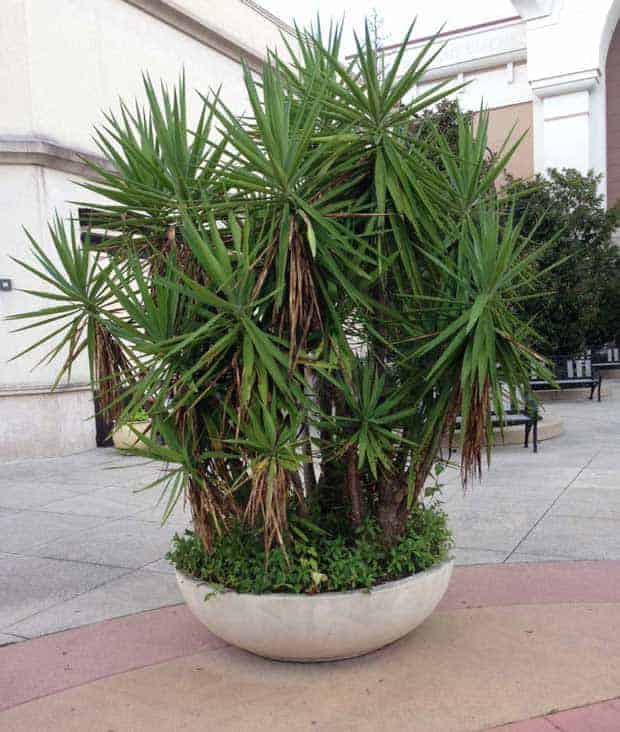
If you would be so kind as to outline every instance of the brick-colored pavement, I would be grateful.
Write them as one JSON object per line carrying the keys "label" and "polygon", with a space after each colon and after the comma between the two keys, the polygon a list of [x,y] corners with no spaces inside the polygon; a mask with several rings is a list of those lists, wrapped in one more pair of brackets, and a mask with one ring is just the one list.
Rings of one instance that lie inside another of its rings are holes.
{"label": "brick-colored pavement", "polygon": [[0,649],[0,729],[15,732],[77,732],[211,730],[233,731],[260,730],[376,730],[418,732],[471,732],[482,730],[517,732],[618,732],[620,724],[620,561],[488,565],[456,568],[450,591],[436,613],[410,636],[372,655],[341,662],[310,665],[269,662],[226,645],[197,623],[184,606],[171,607],[86,626]]}

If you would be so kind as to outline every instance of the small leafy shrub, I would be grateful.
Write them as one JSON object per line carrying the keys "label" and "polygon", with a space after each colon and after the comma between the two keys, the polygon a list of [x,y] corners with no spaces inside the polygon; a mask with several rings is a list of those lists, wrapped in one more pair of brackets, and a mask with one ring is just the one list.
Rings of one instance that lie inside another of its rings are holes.
{"label": "small leafy shrub", "polygon": [[146,422],[150,420],[149,415],[145,409],[138,408],[126,416],[124,422],[121,424],[129,424],[137,422]]}
{"label": "small leafy shrub", "polygon": [[291,521],[294,537],[286,552],[283,547],[274,547],[267,556],[260,532],[240,523],[234,524],[230,531],[215,539],[212,551],[207,553],[201,540],[189,530],[183,536],[175,535],[167,557],[179,570],[217,586],[254,594],[270,592],[311,593],[368,589],[380,583],[405,577],[427,569],[449,557],[452,541],[445,514],[436,504],[428,506],[419,505],[412,512],[402,539],[394,546],[386,545],[376,521],[368,518],[348,541],[342,533],[329,532],[299,517]]}

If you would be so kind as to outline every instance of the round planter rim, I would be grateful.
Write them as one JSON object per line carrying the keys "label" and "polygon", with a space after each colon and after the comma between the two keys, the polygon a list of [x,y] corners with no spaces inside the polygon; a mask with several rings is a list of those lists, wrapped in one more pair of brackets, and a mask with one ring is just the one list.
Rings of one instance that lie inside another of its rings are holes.
{"label": "round planter rim", "polygon": [[363,588],[353,590],[320,592],[316,593],[278,593],[274,592],[254,593],[242,593],[226,587],[221,588],[204,580],[199,579],[175,567],[175,572],[183,578],[197,585],[202,585],[218,594],[236,595],[246,598],[273,598],[291,600],[298,600],[303,599],[309,601],[325,600],[331,598],[352,595],[369,595],[374,594],[414,583],[418,579],[440,571],[455,561],[452,557],[435,564],[430,568],[396,580],[387,581],[367,589]]}

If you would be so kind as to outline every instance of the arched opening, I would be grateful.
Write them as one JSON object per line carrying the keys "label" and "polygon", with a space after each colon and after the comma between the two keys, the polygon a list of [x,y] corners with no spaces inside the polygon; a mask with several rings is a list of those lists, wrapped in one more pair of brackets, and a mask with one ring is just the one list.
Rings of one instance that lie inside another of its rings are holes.
{"label": "arched opening", "polygon": [[608,205],[612,206],[620,201],[620,24],[617,24],[612,37],[607,54],[606,67],[606,98],[607,140],[607,195]]}
{"label": "arched opening", "polygon": [[606,150],[606,171],[607,205],[612,206],[620,201],[620,29],[620,0],[611,0],[608,5],[605,21],[599,43],[600,69],[605,68],[606,124],[605,146]]}

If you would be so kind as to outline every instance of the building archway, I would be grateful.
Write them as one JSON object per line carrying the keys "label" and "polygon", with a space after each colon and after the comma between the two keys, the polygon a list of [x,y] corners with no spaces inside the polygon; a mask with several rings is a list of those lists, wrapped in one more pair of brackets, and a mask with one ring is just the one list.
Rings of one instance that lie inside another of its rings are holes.
{"label": "building archway", "polygon": [[609,46],[606,59],[605,74],[606,91],[607,163],[607,197],[608,205],[612,206],[620,200],[620,26],[617,24]]}
{"label": "building archway", "polygon": [[605,68],[608,55],[618,23],[620,22],[620,0],[612,0],[609,4],[601,34],[599,45],[600,63],[600,69]]}
{"label": "building archway", "polygon": [[620,0],[615,0],[610,9],[601,39],[601,67],[605,69],[606,117],[606,157],[607,179],[607,205],[612,206],[620,201],[620,23]]}

